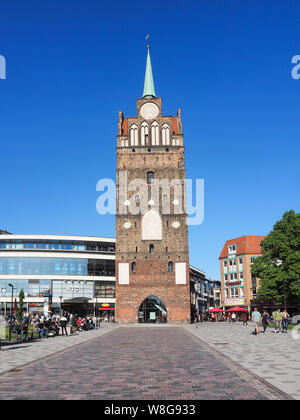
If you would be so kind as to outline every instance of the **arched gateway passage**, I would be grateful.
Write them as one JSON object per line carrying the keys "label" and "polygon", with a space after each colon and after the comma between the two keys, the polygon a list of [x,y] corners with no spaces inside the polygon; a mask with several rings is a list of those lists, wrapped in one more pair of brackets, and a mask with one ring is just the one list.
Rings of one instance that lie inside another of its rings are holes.
{"label": "arched gateway passage", "polygon": [[162,300],[154,296],[150,296],[144,300],[141,304],[138,311],[138,319],[139,323],[167,323],[167,314],[166,307],[162,301]]}

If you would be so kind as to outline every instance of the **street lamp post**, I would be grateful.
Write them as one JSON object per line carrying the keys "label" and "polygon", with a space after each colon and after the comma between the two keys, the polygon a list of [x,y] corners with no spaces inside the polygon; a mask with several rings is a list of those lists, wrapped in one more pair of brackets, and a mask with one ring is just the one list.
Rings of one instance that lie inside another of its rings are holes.
{"label": "street lamp post", "polygon": [[14,287],[13,284],[10,283],[8,284],[11,288],[12,293],[11,298],[11,322],[13,318],[12,314],[13,316],[13,291]]}
{"label": "street lamp post", "polygon": [[11,341],[11,333],[13,318],[13,291],[14,287],[13,284],[9,283],[8,285],[10,286],[12,291],[11,302],[11,320],[9,328],[9,341]]}
{"label": "street lamp post", "polygon": [[60,302],[60,316],[62,316],[62,302],[63,296],[59,296]]}

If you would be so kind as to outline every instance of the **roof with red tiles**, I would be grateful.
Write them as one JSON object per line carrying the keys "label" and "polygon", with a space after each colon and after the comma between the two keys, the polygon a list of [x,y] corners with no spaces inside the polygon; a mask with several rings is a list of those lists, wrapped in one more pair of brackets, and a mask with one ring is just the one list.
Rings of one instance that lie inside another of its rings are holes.
{"label": "roof with red tiles", "polygon": [[221,253],[219,257],[219,259],[228,257],[228,247],[229,245],[233,245],[235,244],[237,246],[236,255],[245,254],[260,254],[261,252],[261,247],[260,245],[261,241],[266,237],[264,236],[243,236],[241,237],[229,240],[226,241]]}
{"label": "roof with red tiles", "polygon": [[122,128],[123,134],[126,135],[127,133],[127,119],[126,117],[123,121]]}
{"label": "roof with red tiles", "polygon": [[176,134],[178,133],[177,118],[175,117],[173,117],[173,121],[172,128],[173,133],[177,133]]}

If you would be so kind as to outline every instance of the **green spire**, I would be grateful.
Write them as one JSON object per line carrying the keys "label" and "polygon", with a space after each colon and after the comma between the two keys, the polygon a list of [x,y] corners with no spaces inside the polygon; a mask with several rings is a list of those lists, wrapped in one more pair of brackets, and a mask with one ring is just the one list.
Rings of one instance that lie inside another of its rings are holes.
{"label": "green spire", "polygon": [[148,51],[147,57],[146,68],[144,85],[143,98],[154,97],[156,97],[154,86],[152,70],[150,55],[150,46],[148,43],[147,47]]}

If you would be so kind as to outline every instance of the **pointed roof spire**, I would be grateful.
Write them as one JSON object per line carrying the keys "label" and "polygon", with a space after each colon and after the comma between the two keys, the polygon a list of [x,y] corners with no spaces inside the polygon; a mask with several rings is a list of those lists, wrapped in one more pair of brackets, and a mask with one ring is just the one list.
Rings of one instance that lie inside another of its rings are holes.
{"label": "pointed roof spire", "polygon": [[151,62],[150,55],[149,34],[146,36],[147,42],[147,50],[148,48],[146,67],[145,78],[144,85],[143,98],[147,98],[156,97],[153,78]]}

